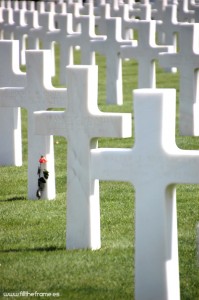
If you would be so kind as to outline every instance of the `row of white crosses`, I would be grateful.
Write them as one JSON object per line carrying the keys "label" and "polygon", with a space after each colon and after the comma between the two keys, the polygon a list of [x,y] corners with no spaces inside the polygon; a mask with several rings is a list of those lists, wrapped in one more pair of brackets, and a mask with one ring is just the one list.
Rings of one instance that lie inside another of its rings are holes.
{"label": "row of white crosses", "polygon": [[[195,69],[197,61],[193,60],[195,54],[197,60],[197,45],[192,41],[197,41],[198,29],[198,24],[177,24],[176,21],[173,25],[173,33],[170,25],[169,33],[175,36],[175,32],[179,32],[180,48],[181,53],[172,54],[172,53],[161,55],[160,62],[164,63],[166,68],[170,65],[171,56],[175,57],[175,59],[171,65],[177,66],[183,74],[183,68],[191,75],[187,76],[181,76],[180,87],[180,115],[182,120],[180,123],[182,134],[197,135],[199,130],[198,129],[197,112],[198,108],[197,99],[197,71]],[[155,87],[155,77],[154,60],[159,57],[159,52],[165,51],[170,48],[162,46],[157,46],[155,43],[155,37],[156,25],[155,21],[146,21],[140,22],[133,20],[128,22],[133,29],[138,28],[140,38],[138,43],[131,43],[131,45],[127,46],[122,45],[120,50],[121,54],[121,57],[135,57],[139,62],[139,74],[138,87]],[[120,19],[109,19],[107,22],[107,38],[102,37],[97,40],[92,40],[93,48],[98,48],[101,44],[101,51],[105,50],[107,58],[108,87],[114,87],[113,89],[107,90],[107,99],[109,99],[109,103],[116,101],[117,104],[122,104],[122,89],[121,58],[115,57],[114,64],[112,57],[112,48],[115,48],[121,39],[118,37],[118,33],[121,26]],[[90,28],[90,24],[93,24],[93,17],[89,17],[83,16],[78,18],[86,22],[83,25],[88,24],[88,31],[93,33],[93,25]],[[79,39],[80,35],[81,34],[77,33],[74,35],[68,35],[68,40],[81,40],[77,43],[82,43],[82,48],[85,48],[84,39]],[[90,57],[81,61],[85,64],[89,62],[93,63],[92,53],[87,53]],[[185,45],[180,46],[187,37],[191,37],[191,41]],[[62,66],[62,81],[64,84],[64,69]],[[173,14],[173,10],[177,6],[166,6],[173,9],[169,11]],[[116,75],[116,79],[110,76],[111,72]],[[58,29],[54,34],[63,32],[62,30]],[[70,56],[67,64],[71,64]],[[47,35],[48,36],[52,35],[50,31]],[[70,47],[68,47],[68,53],[70,53]],[[187,80],[187,78],[193,78],[193,80]],[[191,99],[190,103],[188,103],[187,99]],[[184,64],[188,62],[185,68],[184,68]],[[147,60],[142,60],[144,56]],[[64,35],[60,35],[62,39]],[[113,38],[115,35],[115,43]],[[111,71],[115,68],[115,72]],[[166,58],[166,63],[163,62]],[[147,68],[149,71],[145,72]]]}
{"label": "row of white crosses", "polygon": [[[54,100],[49,100],[48,105],[37,96],[46,93],[45,88],[46,84],[51,94],[50,99],[56,98],[54,90],[50,90],[47,75],[42,79],[39,75],[43,72],[37,68],[42,65],[41,56],[49,58],[49,51],[27,51],[27,78],[26,88],[0,89],[2,106],[24,106],[29,111],[28,116],[28,131],[33,139],[29,144],[29,162],[34,175],[37,168],[35,157],[39,157],[42,149],[49,160],[48,170],[53,163],[52,135],[64,135],[68,141],[67,225],[67,249],[85,248],[98,249],[100,245],[100,216],[98,179],[111,180],[129,181],[135,186],[136,192],[136,281],[136,299],[148,299],[149,294],[154,299],[179,299],[179,287],[175,190],[175,183],[198,183],[199,175],[197,164],[199,160],[199,151],[187,151],[179,150],[175,144],[175,90],[160,90],[154,89],[134,91],[135,110],[135,146],[131,149],[97,149],[97,137],[127,137],[131,136],[131,114],[121,114],[101,113],[97,107],[97,66],[76,66],[68,68],[67,94],[63,89],[57,98],[62,98],[59,103],[55,101],[57,106],[61,106],[67,109],[63,112],[36,112],[36,129],[38,136],[34,136],[32,114],[35,110],[53,106]],[[53,193],[53,181],[47,188],[49,193]],[[53,178],[53,168],[50,168],[50,173]],[[31,81],[35,85],[32,89],[30,85]],[[32,96],[29,101],[27,94]],[[25,100],[21,95],[26,95]],[[44,86],[40,85],[43,80]],[[33,75],[35,71],[37,76]]]}
{"label": "row of white crosses", "polygon": [[[24,27],[28,28],[29,38],[29,47],[38,49],[38,42],[34,42],[37,36],[40,37],[45,48],[51,48],[54,41],[59,43],[61,51],[60,68],[60,83],[65,84],[65,66],[73,63],[73,53],[72,48],[79,44],[82,50],[82,64],[95,64],[94,53],[96,50],[106,56],[107,64],[107,80],[106,97],[107,103],[116,104],[122,104],[122,58],[134,58],[138,61],[139,69],[138,87],[155,87],[156,83],[155,74],[155,61],[159,60],[161,65],[168,69],[174,70],[178,69],[180,73],[180,130],[183,135],[199,135],[199,125],[197,119],[198,102],[197,81],[198,72],[197,59],[199,51],[197,42],[198,28],[197,23],[184,24],[177,21],[177,4],[165,5],[160,14],[162,21],[156,23],[154,20],[140,21],[130,18],[122,19],[121,15],[115,19],[111,17],[110,3],[103,6],[108,12],[104,13],[104,20],[103,24],[106,24],[105,35],[99,37],[95,33],[95,19],[94,15],[87,16],[80,14],[81,6],[78,2],[69,8],[71,12],[73,6],[73,16],[69,13],[55,13],[55,9],[48,12],[38,11],[26,11],[26,19],[30,21],[31,26],[17,26],[16,33],[22,31],[21,37],[17,36],[21,42],[24,32]],[[124,28],[138,31],[138,41],[132,41],[121,39],[121,27]],[[164,35],[164,43],[171,46],[163,46],[156,45],[155,38],[156,31]],[[81,24],[77,32],[72,31],[73,23]],[[179,38],[180,50],[176,52],[177,47],[176,43],[178,34]],[[129,5],[123,4],[118,7],[126,8],[129,12]],[[52,24],[56,22],[59,28],[57,30]],[[159,54],[162,52],[168,52],[164,57]],[[183,67],[186,71],[187,76],[184,76]],[[38,17],[40,14],[41,20],[39,25]],[[190,43],[183,43],[188,38]],[[4,30],[9,27],[5,24]],[[151,5],[148,3],[142,5]],[[19,13],[18,9],[15,13]]]}
{"label": "row of white crosses", "polygon": [[43,135],[61,135],[67,138],[68,143],[67,200],[67,239],[66,248],[71,249],[87,248],[96,249],[100,248],[100,213],[98,180],[106,180],[127,181],[132,183],[136,189],[135,256],[135,298],[143,300],[148,299],[180,299],[178,259],[178,246],[176,200],[175,185],[182,183],[199,184],[199,151],[181,150],[175,144],[176,95],[173,89],[140,89],[134,91],[135,135],[135,145],[130,149],[107,149],[97,148],[97,136],[128,137],[131,133],[131,114],[119,114],[101,113],[97,106],[97,66],[74,66],[68,68],[67,96],[66,111],[62,112],[49,111],[35,112],[36,132]]}
{"label": "row of white crosses", "polygon": [[[5,107],[10,108],[0,120],[2,130],[1,135],[2,139],[6,141],[5,146],[1,145],[1,160],[2,164],[10,164],[14,163],[19,166],[21,165],[21,138],[20,134],[21,130],[20,107],[26,108],[28,115],[28,199],[35,199],[36,197],[35,191],[37,190],[37,179],[35,176],[35,171],[38,165],[38,158],[44,153],[45,153],[50,162],[48,166],[48,170],[51,174],[48,181],[49,190],[47,186],[46,193],[42,196],[47,199],[55,199],[55,186],[54,163],[53,141],[51,136],[45,138],[45,139],[34,134],[33,112],[40,109],[57,108],[65,107],[66,95],[66,88],[54,88],[51,83],[51,72],[49,72],[49,66],[52,61],[50,50],[26,50],[26,57],[27,61],[26,68],[26,75],[19,74],[15,74],[16,78],[23,76],[24,81],[17,85],[17,78],[15,84],[11,81],[13,87],[11,87],[5,83],[0,89],[0,100],[1,114],[5,113]],[[14,51],[13,44],[17,49],[18,41],[0,41],[0,47],[4,53],[2,56],[7,62],[8,67],[10,58],[11,57],[5,56],[5,52],[10,53],[10,51]],[[8,78],[12,77],[13,68],[9,68],[5,67],[6,73]],[[15,151],[6,152],[7,147]]]}
{"label": "row of white crosses", "polygon": [[164,10],[166,6],[171,5],[178,5],[178,17],[179,21],[194,21],[198,18],[197,14],[199,3],[195,1],[185,0],[161,0],[163,1],[155,0],[151,1],[149,0],[145,0],[137,2],[134,0],[121,1],[117,0],[110,1],[106,0],[99,0],[95,1],[91,0],[86,1],[83,5],[83,0],[77,1],[65,1],[67,0],[59,1],[38,1],[36,4],[34,1],[10,0],[5,1],[1,0],[0,5],[3,8],[7,9],[12,8],[16,10],[21,9],[32,10],[36,9],[40,11],[65,12],[63,11],[71,12],[76,4],[81,5],[81,10],[83,14],[94,13],[96,16],[99,15],[99,8],[107,4],[110,5],[112,17],[120,16],[121,12],[123,6],[128,5],[130,11],[132,16],[141,17],[144,11],[148,14],[150,11],[151,15],[151,18],[159,18],[158,15],[160,13]]}
{"label": "row of white crosses", "polygon": [[[182,183],[199,183],[199,173],[197,165],[199,158],[199,151],[187,151],[179,150],[175,144],[175,90],[161,90],[153,89],[134,91],[135,131],[136,145],[131,149],[97,149],[97,137],[131,137],[131,114],[113,114],[100,112],[97,107],[97,70],[96,66],[87,67],[83,66],[68,67],[67,89],[54,89],[51,85],[50,78],[51,72],[47,73],[46,65],[50,60],[50,51],[36,51],[27,51],[27,69],[24,87],[6,88],[0,88],[0,102],[3,107],[13,107],[18,106],[25,107],[28,112],[28,132],[29,136],[28,155],[29,172],[34,178],[29,177],[29,182],[36,182],[28,189],[35,194],[37,184],[35,174],[37,167],[37,160],[41,153],[45,153],[49,162],[48,168],[53,180],[46,189],[52,196],[54,192],[54,161],[52,135],[64,135],[68,141],[67,221],[67,249],[82,248],[98,249],[100,245],[100,216],[98,180],[109,180],[130,181],[136,188],[136,228],[135,281],[136,299],[172,299],[179,299],[179,280],[177,242],[177,227],[175,189],[175,184]],[[46,109],[52,107],[65,107],[65,112],[47,112]],[[33,112],[43,109],[46,111],[36,113],[36,129],[38,136],[34,136],[34,125]],[[23,82],[17,85],[22,86]]]}
{"label": "row of white crosses", "polygon": [[[22,154],[21,131],[21,109],[14,104],[13,108],[6,108],[1,107],[0,112],[0,135],[1,139],[0,156],[0,165],[9,165],[22,166]],[[5,87],[14,86],[16,87],[25,85],[25,75],[21,71],[19,67],[19,60],[14,58],[17,56],[18,58],[19,52],[18,41],[0,41],[0,63],[1,67],[0,82],[0,87]]]}
{"label": "row of white crosses", "polygon": [[[121,59],[117,56],[119,45],[126,42],[120,38],[121,30],[121,19],[113,20],[107,20],[106,25],[107,29],[107,36],[98,37],[95,33],[95,20],[94,16],[80,16],[78,10],[80,10],[80,6],[76,3],[74,12],[75,22],[81,24],[81,28],[80,32],[72,32],[71,28],[73,27],[72,21],[73,21],[71,13],[54,15],[54,21],[58,26],[62,26],[65,21],[66,27],[59,27],[59,29],[53,28],[52,23],[50,21],[48,27],[45,21],[45,25],[41,26],[44,22],[39,24],[38,17],[38,12],[34,11],[25,11],[26,20],[30,22],[31,26],[16,26],[17,37],[20,39],[21,50],[23,47],[24,38],[23,40],[24,34],[29,35],[28,36],[28,47],[31,49],[38,49],[38,39],[35,38],[39,36],[45,49],[49,49],[54,41],[60,43],[61,54],[60,75],[60,82],[65,84],[65,75],[63,69],[64,67],[73,61],[72,54],[72,47],[78,45],[82,48],[82,64],[91,64],[95,63],[93,51],[96,49],[92,50],[90,45],[93,38],[97,42],[107,40],[105,44],[108,46],[104,47],[104,43],[101,44],[102,48],[108,48],[109,50],[104,50],[107,57],[114,54],[112,50],[110,54],[110,46],[117,45],[117,49],[115,49],[115,59],[110,66],[110,58],[107,59],[107,88],[108,99],[111,99],[110,95],[113,95],[116,102],[117,103],[121,102],[121,93],[114,92],[118,76],[119,78],[117,86],[121,85],[121,68],[117,69],[117,65],[121,65]],[[5,33],[9,27],[13,34],[13,23],[11,29],[9,24],[5,24],[4,29]],[[48,13],[40,13],[41,19],[47,17]],[[114,76],[115,72],[112,68],[116,65],[117,74]],[[28,31],[24,33],[24,29]],[[64,60],[66,64],[62,64]],[[129,40],[128,44],[131,43]],[[111,27],[111,30],[108,28]]]}

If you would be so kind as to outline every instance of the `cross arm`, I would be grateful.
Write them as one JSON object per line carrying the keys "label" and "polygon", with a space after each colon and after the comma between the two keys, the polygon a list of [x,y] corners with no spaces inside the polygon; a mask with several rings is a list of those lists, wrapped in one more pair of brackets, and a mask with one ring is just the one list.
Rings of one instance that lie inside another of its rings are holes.
{"label": "cross arm", "polygon": [[136,41],[137,40],[133,41],[132,45],[121,45],[120,48],[120,55],[122,59],[127,58],[134,58],[136,59],[139,54],[138,42]]}
{"label": "cross arm", "polygon": [[92,149],[91,152],[91,175],[93,179],[105,180],[110,181],[130,181],[129,170],[129,164],[131,161],[132,149],[127,149],[129,148],[123,149],[113,148],[111,149],[107,148],[99,149],[101,148],[97,149]]}
{"label": "cross arm", "polygon": [[65,120],[66,116],[64,111],[36,111],[38,112],[34,112],[35,126],[35,134],[42,135],[53,135],[66,136],[66,129]]}
{"label": "cross arm", "polygon": [[91,42],[90,46],[92,51],[98,52],[104,55],[106,54],[107,50],[106,51],[107,36],[100,36],[100,39],[95,39],[91,40]]}
{"label": "cross arm", "polygon": [[10,87],[6,88],[0,88],[0,107],[26,107],[26,103],[24,97],[24,88],[20,87]]}
{"label": "cross arm", "polygon": [[67,89],[65,88],[57,88],[51,87],[47,89],[46,88],[45,94],[47,101],[46,109],[47,108],[66,108],[67,104]]}
{"label": "cross arm", "polygon": [[199,184],[199,151],[197,150],[182,150],[177,148],[176,153],[173,154],[171,160],[171,155],[168,155],[168,159],[169,157],[171,162],[167,163],[168,168],[166,169],[175,170],[175,172],[171,172],[170,177],[170,182],[168,183],[183,184]]}
{"label": "cross arm", "polygon": [[[95,132],[94,134],[92,129],[96,127],[96,122],[98,122],[99,126],[97,126],[97,128],[96,137],[102,136],[104,137],[108,137],[117,138],[115,137],[127,138],[132,136],[132,117],[130,113],[103,113],[101,112],[97,114],[93,114],[92,121],[93,119],[93,125],[89,126],[88,131],[89,127],[92,132],[92,136],[94,135],[95,137]],[[101,134],[99,134],[99,129],[100,127]]]}
{"label": "cross arm", "polygon": [[168,52],[170,53],[159,53],[159,63],[161,67],[176,67],[178,68],[181,64],[181,63],[178,58],[179,53],[174,53]]}

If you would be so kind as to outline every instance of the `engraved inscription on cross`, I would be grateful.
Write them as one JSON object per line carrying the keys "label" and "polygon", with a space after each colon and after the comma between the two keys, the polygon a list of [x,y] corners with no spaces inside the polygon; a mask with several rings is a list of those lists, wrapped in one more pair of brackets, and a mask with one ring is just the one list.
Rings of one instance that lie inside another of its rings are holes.
{"label": "engraved inscription on cross", "polygon": [[164,67],[177,67],[180,74],[179,101],[180,128],[181,135],[199,136],[199,117],[198,119],[199,111],[199,95],[198,91],[199,69],[199,24],[195,23],[196,24],[179,24],[179,51],[176,53],[168,53],[160,54],[159,59],[160,65]]}
{"label": "engraved inscription on cross", "polygon": [[177,147],[175,141],[175,122],[176,108],[175,89],[141,89],[134,91],[135,133],[135,146],[131,149],[95,149],[91,150],[91,162],[92,178],[102,180],[129,181],[134,185],[136,192],[135,250],[135,298],[139,300],[156,299],[168,300],[171,299],[180,299],[179,290],[178,246],[176,200],[175,185],[184,183],[195,184],[199,184],[199,151],[182,150]]}
{"label": "engraved inscription on cross", "polygon": [[67,240],[66,245],[68,249],[73,249],[86,248],[97,249],[101,247],[100,232],[100,215],[99,192],[98,180],[91,180],[90,159],[90,150],[97,148],[97,137],[131,137],[131,114],[109,113],[104,113],[99,110],[97,104],[98,82],[97,78],[98,74],[97,66],[75,66],[67,68],[68,77],[67,85],[68,101],[65,112],[41,112],[35,113],[36,119],[36,130],[37,134],[49,135],[49,134],[66,136],[67,142],[67,236]]}
{"label": "engraved inscription on cross", "polygon": [[[53,161],[54,157],[53,152],[53,142],[52,137],[43,137],[35,136],[34,131],[34,123],[33,112],[50,108],[60,108],[65,106],[65,103],[67,94],[66,89],[62,88],[57,89],[52,86],[50,74],[48,70],[51,63],[51,50],[27,50],[26,55],[27,64],[26,71],[26,87],[10,88],[12,87],[4,88],[0,88],[0,107],[22,107],[27,109],[28,115],[28,195],[29,199],[36,199],[37,181],[35,174],[37,172],[38,160],[42,154],[49,157],[49,162],[48,167],[50,175],[47,184],[52,187],[54,184],[53,176],[54,172],[54,165]],[[48,195],[45,196],[49,199],[53,199],[55,196],[55,188],[51,188]]]}

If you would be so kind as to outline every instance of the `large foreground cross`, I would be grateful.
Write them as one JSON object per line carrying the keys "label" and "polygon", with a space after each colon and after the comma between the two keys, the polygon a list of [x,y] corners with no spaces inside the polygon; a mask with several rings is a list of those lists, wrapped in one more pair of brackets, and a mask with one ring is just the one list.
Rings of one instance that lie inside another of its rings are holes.
{"label": "large foreground cross", "polygon": [[65,112],[41,112],[35,113],[36,117],[36,133],[43,135],[58,135],[65,136],[67,140],[67,249],[73,249],[86,248],[97,249],[101,247],[100,234],[100,216],[99,191],[98,180],[91,180],[90,160],[91,160],[90,150],[97,148],[97,137],[131,137],[131,114],[109,113],[104,113],[99,110],[97,104],[98,82],[97,78],[98,72],[97,66],[75,66],[67,68],[67,85],[68,101]]}
{"label": "large foreground cross", "polygon": [[158,300],[163,300],[180,299],[179,284],[178,255],[177,223],[176,208],[176,196],[175,185],[183,183],[199,184],[199,151],[182,150],[177,147],[175,141],[175,90],[171,89],[166,90],[150,89],[144,89],[134,91],[135,133],[135,146],[131,149],[93,149],[91,152],[91,167],[93,179],[123,181],[129,181],[135,186],[136,194],[135,255],[135,292],[136,300],[145,300],[149,299]]}

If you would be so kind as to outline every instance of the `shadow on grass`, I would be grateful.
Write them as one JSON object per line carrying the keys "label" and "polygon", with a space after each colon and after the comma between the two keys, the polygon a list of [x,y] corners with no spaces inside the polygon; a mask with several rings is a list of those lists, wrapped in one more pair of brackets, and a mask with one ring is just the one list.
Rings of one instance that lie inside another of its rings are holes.
{"label": "shadow on grass", "polygon": [[32,248],[16,249],[10,249],[0,250],[0,253],[6,253],[23,252],[29,252],[34,251],[43,252],[41,251],[46,252],[50,252],[62,250],[66,250],[66,248],[64,247],[60,247],[51,246],[47,247],[42,247]]}
{"label": "shadow on grass", "polygon": [[8,202],[11,201],[9,202],[16,201],[27,200],[27,198],[22,196],[20,197],[14,197],[2,200],[0,200],[0,202]]}

